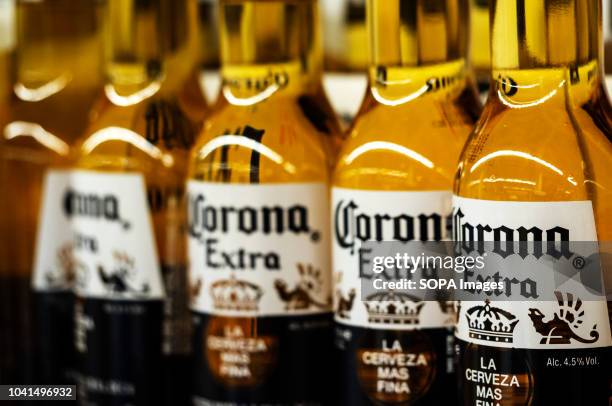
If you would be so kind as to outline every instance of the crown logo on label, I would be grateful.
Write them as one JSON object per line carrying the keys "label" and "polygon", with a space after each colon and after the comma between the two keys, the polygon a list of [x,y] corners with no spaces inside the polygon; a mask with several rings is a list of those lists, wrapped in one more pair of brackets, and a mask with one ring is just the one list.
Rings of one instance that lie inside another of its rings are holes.
{"label": "crown logo on label", "polygon": [[368,313],[368,321],[371,323],[385,324],[418,325],[421,311],[425,303],[416,299],[409,295],[404,293],[390,292],[379,292],[366,297],[364,304]]}
{"label": "crown logo on label", "polygon": [[246,281],[236,279],[233,275],[228,279],[220,280],[213,283],[210,288],[210,292],[215,309],[221,310],[242,311],[258,311],[259,302],[263,294],[262,289],[256,284]]}
{"label": "crown logo on label", "polygon": [[466,316],[468,323],[470,338],[495,342],[508,343],[512,343],[514,330],[518,322],[518,318],[509,312],[499,308],[491,306],[488,300],[482,305],[476,306],[471,308],[466,312]]}

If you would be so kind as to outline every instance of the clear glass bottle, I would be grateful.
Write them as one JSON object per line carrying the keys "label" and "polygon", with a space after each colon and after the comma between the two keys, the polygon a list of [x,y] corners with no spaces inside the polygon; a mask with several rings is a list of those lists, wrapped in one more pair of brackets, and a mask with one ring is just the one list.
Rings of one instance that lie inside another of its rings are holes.
{"label": "clear glass bottle", "polygon": [[200,60],[201,69],[205,70],[212,69],[217,69],[219,66],[219,56],[218,19],[218,2],[215,0],[198,0],[198,10],[200,34],[200,39],[201,43],[200,50],[201,53]]}
{"label": "clear glass bottle", "polygon": [[325,64],[326,70],[339,72],[362,72],[368,68],[368,57],[366,23],[366,0],[322,0],[323,19],[325,26],[324,34]]}
{"label": "clear glass bottle", "polygon": [[[601,80],[600,35],[601,2],[584,0],[527,2],[497,0],[492,2],[492,85],[483,114],[462,155],[455,186],[454,227],[457,238],[462,241],[499,241],[502,227],[507,241],[525,240],[520,233],[527,231],[530,240],[556,241],[561,237],[579,247],[592,247],[604,254],[611,236],[610,185],[610,160],[611,156],[609,106]],[[545,285],[539,287],[558,300],[492,301],[485,303],[462,302],[457,329],[459,355],[458,372],[463,405],[472,405],[476,402],[492,402],[505,405],[562,405],[607,404],[610,400],[610,348],[612,341],[606,300],[582,300],[580,295]],[[485,325],[496,316],[503,329],[503,343],[496,331],[476,331],[478,322]],[[603,255],[602,267],[603,277],[609,279],[610,268]],[[534,267],[541,263],[528,253],[524,261]],[[468,232],[472,227],[485,231],[476,237]],[[557,230],[544,237],[536,237],[543,230]],[[517,273],[516,280],[523,280],[527,276]]]}
{"label": "clear glass bottle", "polygon": [[609,1],[603,0],[603,23],[604,41],[605,71],[608,75],[612,70],[612,9],[611,5]]}
{"label": "clear glass bottle", "polygon": [[475,72],[480,92],[486,94],[489,84],[491,64],[489,25],[489,0],[470,0],[470,58],[472,66]]}
{"label": "clear glass bottle", "polygon": [[[369,0],[367,10],[371,55],[368,93],[347,139],[343,144],[334,174],[332,198],[333,262],[335,289],[336,346],[339,356],[341,404],[450,404],[454,400],[453,339],[452,329],[455,318],[450,305],[445,301],[400,300],[390,291],[371,294],[362,291],[362,282],[375,278],[367,265],[371,258],[361,244],[367,241],[420,241],[449,239],[453,179],[459,155],[479,113],[479,104],[467,56],[468,33],[466,25],[469,9],[465,1],[441,1]],[[375,302],[391,302],[407,308],[402,314],[378,308]],[[396,232],[401,217],[415,226],[413,231]],[[395,364],[386,364],[389,359],[397,360]],[[426,218],[419,228],[419,218]]]}
{"label": "clear glass bottle", "polygon": [[215,110],[207,121],[192,151],[189,174],[189,241],[190,279],[194,317],[195,378],[194,399],[196,403],[234,402],[242,404],[324,404],[330,402],[333,377],[329,363],[332,348],[328,218],[328,184],[335,151],[339,143],[337,125],[322,91],[322,55],[318,5],[316,0],[222,0],[220,25],[222,89]]}
{"label": "clear glass bottle", "polygon": [[324,85],[332,105],[340,119],[343,130],[348,129],[357,113],[364,96],[367,82],[366,72],[368,63],[368,42],[366,30],[366,0],[322,0],[322,10],[324,25],[325,74]]}
{"label": "clear glass bottle", "polygon": [[191,341],[186,266],[186,214],[184,183],[187,172],[188,155],[205,113],[204,100],[196,81],[200,54],[196,0],[163,0],[141,1],[109,0],[105,18],[106,36],[105,56],[106,82],[103,93],[92,113],[92,122],[78,146],[75,169],[71,174],[71,184],[64,197],[64,205],[75,235],[75,258],[77,263],[75,344],[78,355],[80,377],[79,398],[87,404],[189,404]]}
{"label": "clear glass bottle", "polygon": [[[57,0],[32,2],[15,1],[16,47],[11,77],[6,83],[10,92],[8,101],[0,105],[0,205],[2,212],[0,219],[0,290],[0,305],[3,309],[1,332],[5,354],[0,361],[0,378],[3,383],[68,383],[75,377],[71,375],[74,360],[71,339],[73,330],[71,288],[70,247],[60,252],[60,245],[70,243],[70,237],[52,227],[43,227],[44,222],[53,226],[54,220],[45,210],[49,200],[62,192],[52,185],[61,186],[66,181],[65,167],[70,164],[71,147],[87,125],[89,111],[102,84],[102,76],[99,68],[101,52],[100,3],[96,1]],[[40,251],[38,241],[42,238],[53,243],[58,250],[49,247],[47,257]],[[4,2],[3,18],[11,17]]]}

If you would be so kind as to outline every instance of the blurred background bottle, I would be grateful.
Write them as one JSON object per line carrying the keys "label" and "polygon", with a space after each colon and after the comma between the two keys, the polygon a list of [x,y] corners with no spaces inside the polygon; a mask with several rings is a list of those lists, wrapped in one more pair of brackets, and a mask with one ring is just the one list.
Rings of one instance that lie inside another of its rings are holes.
{"label": "blurred background bottle", "polygon": [[357,112],[365,93],[367,82],[366,72],[369,60],[367,31],[366,24],[366,0],[320,0],[323,25],[324,41],[325,69],[327,73],[324,79],[325,88],[332,104],[339,117],[344,128],[348,128]]}
{"label": "blurred background bottle", "polygon": [[491,65],[489,23],[489,0],[469,0],[470,6],[470,49],[471,65],[475,72],[479,90],[482,94],[486,95],[489,85]]}
{"label": "blurred background bottle", "polygon": [[366,70],[368,65],[368,43],[366,23],[366,0],[323,0],[321,10],[323,14],[325,67],[326,71],[357,71],[362,72]]}
{"label": "blurred background bottle", "polygon": [[[63,168],[70,163],[71,146],[87,125],[89,110],[101,85],[101,38],[99,24],[101,2],[94,0],[45,0],[33,2],[18,0],[16,4],[16,47],[9,83],[10,97],[0,113],[0,214],[0,304],[3,355],[0,359],[0,380],[4,383],[26,383],[48,381],[65,382],[67,369],[71,364],[72,318],[70,311],[70,285],[62,264],[56,261],[46,264],[51,275],[60,275],[61,282],[57,284],[33,284],[35,294],[31,293],[32,275],[44,182],[50,169]],[[9,12],[2,15],[3,22],[12,17]],[[5,0],[2,12],[12,9]],[[41,301],[42,296],[50,300],[45,306]],[[1,40],[10,42],[10,35]]]}
{"label": "blurred background bottle", "polygon": [[15,22],[15,5],[14,0],[0,0],[0,121],[3,120],[2,114],[6,114],[6,105],[10,94],[10,78],[11,56],[14,51],[16,41]]}
{"label": "blurred background bottle", "polygon": [[92,113],[92,121],[79,145],[69,193],[66,197],[75,234],[75,257],[80,272],[76,285],[76,344],[81,378],[79,392],[82,402],[89,405],[124,404],[147,405],[157,404],[189,405],[191,374],[191,341],[186,269],[186,211],[184,203],[184,188],[189,150],[206,112],[206,106],[199,84],[199,74],[202,58],[196,0],[109,0],[105,21],[105,64],[106,80],[103,93]]}
{"label": "blurred background bottle", "polygon": [[200,50],[201,53],[199,79],[208,103],[212,105],[216,102],[220,86],[220,79],[218,73],[218,69],[220,65],[219,34],[218,36],[219,22],[219,5],[218,0],[197,0],[198,12],[200,40],[201,45]]}
{"label": "blurred background bottle", "polygon": [[200,58],[200,66],[201,70],[213,70],[219,67],[220,60],[219,53],[218,22],[219,5],[217,0],[197,0],[197,10],[199,22],[200,48],[201,55]]}
{"label": "blurred background bottle", "polygon": [[[6,123],[8,115],[8,103],[11,97],[11,77],[10,70],[12,66],[12,57],[14,50],[16,41],[15,22],[15,5],[13,0],[2,0],[0,3],[0,123]],[[9,292],[8,287],[3,284],[9,280],[8,275],[5,277],[0,277],[3,282],[0,285],[0,345],[4,348],[10,348],[9,345],[12,341],[10,334],[11,322],[12,317],[11,312],[13,309],[8,307],[10,303],[7,296]],[[14,379],[16,364],[15,357],[3,357],[0,360],[0,382],[4,384]]]}
{"label": "blurred background bottle", "polygon": [[602,0],[603,4],[603,29],[605,66],[605,70],[608,74],[612,74],[612,5],[610,0]]}

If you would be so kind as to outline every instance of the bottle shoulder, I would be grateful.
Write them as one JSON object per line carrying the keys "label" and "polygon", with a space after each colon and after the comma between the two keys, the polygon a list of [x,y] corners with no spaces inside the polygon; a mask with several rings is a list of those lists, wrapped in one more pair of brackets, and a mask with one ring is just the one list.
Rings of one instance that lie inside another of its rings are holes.
{"label": "bottle shoulder", "polygon": [[224,102],[218,103],[214,111],[206,121],[193,149],[190,161],[190,177],[198,180],[246,183],[328,182],[333,152],[333,139],[338,136],[336,129],[329,125],[329,119],[324,107],[314,95],[300,97],[277,97],[247,106],[241,106]]}
{"label": "bottle shoulder", "polygon": [[376,189],[383,187],[395,190],[451,189],[459,154],[474,124],[474,119],[469,112],[469,107],[462,103],[457,99],[444,99],[426,98],[395,106],[389,106],[376,102],[369,94],[344,143],[338,158],[334,178],[334,184],[344,187],[369,188]]}
{"label": "bottle shoulder", "polygon": [[94,108],[90,125],[76,147],[75,155],[78,168],[111,171],[184,172],[186,159],[190,148],[200,127],[183,108],[177,98],[151,98],[132,105],[120,106],[112,103],[103,96]]}
{"label": "bottle shoulder", "polygon": [[460,196],[491,200],[543,201],[589,200],[588,184],[590,173],[590,159],[584,144],[584,127],[576,118],[576,114],[563,103],[544,103],[525,108],[509,107],[490,99],[473,133],[468,140],[461,156],[454,192]]}
{"label": "bottle shoulder", "polygon": [[0,118],[0,149],[4,158],[14,160],[46,165],[53,165],[64,164],[70,160],[71,150],[87,126],[89,111],[94,101],[95,93],[90,89],[86,91],[73,91],[73,89],[66,89],[37,101],[21,99],[14,92],[4,106]]}

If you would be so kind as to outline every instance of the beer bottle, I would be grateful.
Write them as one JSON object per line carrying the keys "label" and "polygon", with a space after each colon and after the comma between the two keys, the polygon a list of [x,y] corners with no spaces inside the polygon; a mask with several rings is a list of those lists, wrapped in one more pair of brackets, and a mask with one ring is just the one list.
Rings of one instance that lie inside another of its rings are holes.
{"label": "beer bottle", "polygon": [[365,0],[322,0],[322,10],[324,25],[324,36],[325,64],[326,74],[324,80],[324,85],[331,103],[340,119],[343,129],[348,129],[356,116],[364,96],[367,83],[367,73],[368,57],[366,25]]}
{"label": "beer bottle", "polygon": [[140,405],[189,404],[190,348],[190,318],[187,301],[186,248],[186,214],[184,192],[188,153],[199,127],[197,119],[202,116],[203,99],[193,80],[199,56],[196,0],[110,0],[105,18],[106,35],[105,66],[107,79],[102,96],[93,112],[94,119],[79,144],[75,170],[71,173],[71,184],[64,197],[64,210],[72,222],[76,268],[75,342],[81,378],[78,386],[81,402],[90,405],[129,404]]}
{"label": "beer bottle", "polygon": [[99,2],[86,0],[16,1],[16,38],[15,65],[10,85],[11,94],[0,123],[0,155],[1,233],[0,263],[2,322],[1,333],[6,340],[0,367],[3,383],[43,383],[52,384],[67,383],[73,380],[74,356],[72,345],[73,325],[71,288],[73,279],[71,240],[61,208],[61,195],[69,180],[65,169],[70,163],[71,148],[87,124],[88,111],[101,87],[102,74],[99,70],[101,39]]}
{"label": "beer bottle", "polygon": [[199,35],[200,44],[199,51],[199,70],[197,73],[197,78],[200,85],[200,91],[204,94],[206,102],[210,105],[214,105],[217,99],[220,82],[218,71],[220,65],[218,27],[219,4],[218,0],[197,0]]}
{"label": "beer bottle", "polygon": [[[597,196],[594,212],[595,218],[604,220],[612,211],[612,176],[608,176],[612,159],[612,108],[604,80],[604,66],[602,55],[598,51],[589,57],[578,61],[570,69],[569,91],[572,96],[567,98],[571,104],[573,115],[582,133],[584,141],[584,147],[590,160],[590,170],[597,182],[589,181],[590,192]],[[601,8],[592,7],[580,17],[580,23],[584,24],[593,31],[587,37],[593,50],[601,50],[602,38],[595,30],[601,23]],[[608,229],[599,227],[598,236],[600,252],[607,253],[612,253],[609,245],[612,241],[612,228]],[[605,6],[602,11],[607,11]]]}
{"label": "beer bottle", "polygon": [[354,71],[362,72],[366,70],[368,65],[367,35],[366,28],[366,0],[323,0],[322,5],[325,27],[324,36],[325,66],[327,70],[347,72]]}
{"label": "beer bottle", "polygon": [[199,26],[201,46],[200,47],[200,67],[202,70],[209,69],[217,69],[219,66],[219,54],[218,21],[218,2],[215,0],[197,0],[198,8]]}
{"label": "beer bottle", "polygon": [[603,0],[603,26],[605,50],[604,52],[605,58],[605,72],[609,75],[612,71],[612,8],[610,2]]}
{"label": "beer bottle", "polygon": [[[3,114],[6,109],[10,95],[10,84],[11,56],[16,45],[15,19],[15,7],[12,0],[2,0],[0,3],[0,107],[0,114]],[[0,120],[3,120],[0,115]]]}
{"label": "beer bottle", "polygon": [[[594,288],[581,274],[578,292],[547,284],[536,285],[542,264],[550,263],[559,268],[566,262],[579,275],[584,267],[584,258],[573,249],[600,250],[594,279],[609,278],[609,244],[611,233],[610,193],[612,182],[609,169],[611,156],[609,107],[601,81],[600,34],[601,2],[587,0],[527,2],[493,0],[491,5],[492,67],[492,85],[483,114],[462,155],[455,185],[453,233],[464,249],[486,242],[511,248],[516,240],[528,251],[519,254],[523,265],[512,269],[504,268],[513,251],[496,251],[489,256],[502,259],[499,270],[508,272],[503,292],[490,296],[488,302],[461,302],[456,335],[458,339],[458,374],[462,404],[539,405],[607,405],[611,398],[610,349],[612,345],[609,312],[605,297],[583,297]],[[493,297],[506,298],[515,290],[522,301],[495,301]]]}
{"label": "beer bottle", "polygon": [[194,316],[194,404],[233,402],[237,404],[322,404],[329,401],[333,376],[329,367],[332,347],[328,204],[328,185],[334,147],[338,142],[337,127],[322,99],[321,81],[322,61],[317,2],[313,0],[221,0],[220,5],[220,24],[222,89],[216,108],[205,125],[192,151],[188,181],[190,286]]}
{"label": "beer bottle", "polygon": [[[9,111],[9,101],[11,97],[11,72],[14,60],[13,56],[16,41],[15,22],[15,8],[12,0],[0,1],[0,123],[6,123]],[[0,346],[8,349],[11,342],[10,331],[10,324],[12,317],[11,312],[14,308],[8,309],[8,295],[10,291],[10,287],[6,283],[7,279],[4,274],[0,274],[1,281],[0,286],[0,304],[4,310],[0,310]],[[6,383],[15,378],[15,372],[16,365],[15,360],[8,357],[3,357],[0,361],[0,383]],[[0,255],[4,258],[5,252],[0,250]],[[2,233],[7,231],[4,227]],[[12,374],[13,378],[9,379]]]}
{"label": "beer bottle", "polygon": [[486,95],[489,84],[490,71],[491,67],[490,43],[489,28],[489,0],[470,0],[470,60],[475,73],[480,92]]}
{"label": "beer bottle", "polygon": [[[335,172],[332,195],[333,263],[335,287],[335,341],[340,359],[341,403],[354,405],[379,404],[446,404],[454,401],[453,338],[452,329],[455,317],[449,300],[425,301],[399,296],[390,291],[364,293],[361,281],[374,279],[369,251],[361,245],[367,241],[437,241],[449,239],[453,179],[460,152],[477,118],[479,107],[467,60],[467,3],[461,0],[420,2],[399,0],[369,0],[367,9],[371,56],[368,93],[348,138],[343,144]],[[376,306],[377,302],[393,303],[393,307]],[[387,364],[389,359],[399,360],[394,365]]]}

